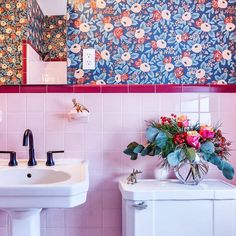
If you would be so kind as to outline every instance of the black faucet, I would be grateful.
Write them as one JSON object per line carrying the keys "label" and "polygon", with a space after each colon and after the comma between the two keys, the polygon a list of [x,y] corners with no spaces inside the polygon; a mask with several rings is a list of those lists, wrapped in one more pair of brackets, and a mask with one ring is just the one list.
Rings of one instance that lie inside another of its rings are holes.
{"label": "black faucet", "polygon": [[23,140],[23,146],[27,146],[28,144],[28,140],[29,142],[29,157],[28,166],[33,166],[37,165],[37,163],[35,159],[34,147],[33,136],[32,131],[30,129],[26,129],[24,133]]}

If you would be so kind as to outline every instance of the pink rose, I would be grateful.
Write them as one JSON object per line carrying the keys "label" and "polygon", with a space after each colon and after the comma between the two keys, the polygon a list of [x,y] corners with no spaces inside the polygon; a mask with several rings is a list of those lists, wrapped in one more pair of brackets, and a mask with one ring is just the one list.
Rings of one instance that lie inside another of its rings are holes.
{"label": "pink rose", "polygon": [[200,147],[200,143],[199,140],[201,136],[200,135],[197,131],[189,131],[188,133],[187,131],[186,141],[188,145],[193,147],[197,149],[201,148]]}
{"label": "pink rose", "polygon": [[178,126],[182,127],[186,127],[189,126],[189,122],[187,116],[183,115],[179,115],[181,116],[177,117]]}
{"label": "pink rose", "polygon": [[214,129],[212,127],[205,125],[206,126],[201,126],[200,129],[199,134],[200,132],[201,137],[204,139],[213,139],[215,135]]}

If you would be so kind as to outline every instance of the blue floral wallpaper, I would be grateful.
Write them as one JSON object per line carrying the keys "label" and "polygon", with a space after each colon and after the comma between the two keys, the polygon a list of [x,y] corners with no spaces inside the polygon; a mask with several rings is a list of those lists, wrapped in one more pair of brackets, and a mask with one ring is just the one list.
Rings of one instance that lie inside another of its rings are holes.
{"label": "blue floral wallpaper", "polygon": [[[235,14],[236,0],[214,0],[210,1],[204,0],[116,0],[69,0],[68,7],[68,26],[67,30],[68,62],[68,84],[75,84],[191,84],[236,84],[236,76],[235,65],[236,61],[235,48],[236,34],[235,30],[236,18]],[[83,71],[82,66],[82,48],[96,48],[96,69]]]}

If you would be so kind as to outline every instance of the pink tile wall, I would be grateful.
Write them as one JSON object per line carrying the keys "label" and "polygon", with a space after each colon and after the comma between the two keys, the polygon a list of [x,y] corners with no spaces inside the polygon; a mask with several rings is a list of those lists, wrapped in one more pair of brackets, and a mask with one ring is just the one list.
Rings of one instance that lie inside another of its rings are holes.
{"label": "pink tile wall", "polygon": [[[185,113],[195,121],[199,120],[208,123],[223,122],[223,129],[228,137],[234,142],[231,161],[236,165],[236,124],[236,111],[231,107],[236,98],[236,94],[196,93],[146,94],[61,94],[0,94],[0,109],[3,115],[0,125],[0,150],[16,150],[18,158],[27,158],[27,148],[22,146],[23,131],[28,127],[33,130],[35,141],[35,147],[38,158],[45,158],[46,151],[54,149],[64,149],[66,154],[58,154],[54,159],[61,158],[84,158],[90,161],[90,188],[87,201],[84,205],[72,209],[44,210],[41,217],[42,236],[121,236],[121,199],[117,184],[118,178],[122,175],[127,175],[134,167],[143,170],[143,177],[154,178],[154,167],[158,165],[158,160],[152,157],[144,158],[132,162],[122,152],[128,143],[133,140],[141,142],[145,139],[144,133],[145,129],[145,120],[154,119],[161,115],[169,115],[174,112],[178,114]],[[71,100],[75,97],[91,111],[90,122],[86,124],[75,121],[68,122],[66,113],[72,108]],[[0,212],[0,236],[7,236],[8,232],[7,227],[9,220],[5,213]],[[209,172],[208,178],[214,177],[221,178],[221,173],[212,167]],[[0,158],[9,158],[1,154]],[[232,182],[236,184],[236,177]]]}

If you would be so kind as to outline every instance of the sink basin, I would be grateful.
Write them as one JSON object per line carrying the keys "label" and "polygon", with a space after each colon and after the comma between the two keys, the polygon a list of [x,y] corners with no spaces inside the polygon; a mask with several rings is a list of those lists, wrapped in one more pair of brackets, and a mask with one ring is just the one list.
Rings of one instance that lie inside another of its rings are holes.
{"label": "sink basin", "polygon": [[44,208],[69,208],[77,206],[84,203],[86,201],[87,193],[89,186],[88,163],[86,161],[73,159],[66,159],[62,160],[56,160],[56,166],[45,166],[45,160],[37,160],[37,166],[29,167],[27,165],[28,160],[18,160],[18,166],[12,167],[8,167],[8,160],[0,160],[0,209],[8,212],[11,220],[10,236],[40,236],[40,211]]}
{"label": "sink basin", "polygon": [[45,165],[45,160],[38,160],[37,166],[31,167],[27,166],[27,160],[22,160],[18,161],[18,166],[14,167],[10,167],[7,165],[7,161],[0,161],[0,208],[67,208],[76,206],[85,202],[89,185],[88,172],[88,164],[86,161],[73,159],[66,159],[64,160],[57,160],[55,166],[49,167]]}

